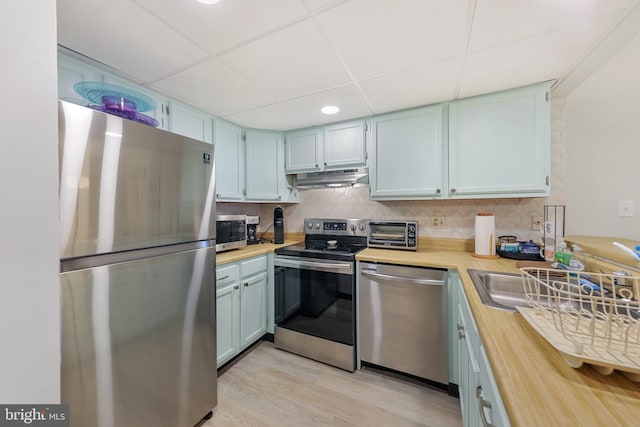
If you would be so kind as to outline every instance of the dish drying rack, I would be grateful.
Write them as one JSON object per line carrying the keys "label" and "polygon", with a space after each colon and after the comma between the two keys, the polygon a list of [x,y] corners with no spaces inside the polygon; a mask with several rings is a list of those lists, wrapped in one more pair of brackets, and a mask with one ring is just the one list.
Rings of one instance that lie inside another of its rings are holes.
{"label": "dish drying rack", "polygon": [[620,277],[608,274],[571,272],[529,267],[521,268],[525,293],[529,307],[516,307],[537,332],[557,350],[570,367],[579,368],[585,363],[591,364],[600,373],[608,375],[618,370],[633,381],[640,382],[640,277],[625,277],[623,283]]}

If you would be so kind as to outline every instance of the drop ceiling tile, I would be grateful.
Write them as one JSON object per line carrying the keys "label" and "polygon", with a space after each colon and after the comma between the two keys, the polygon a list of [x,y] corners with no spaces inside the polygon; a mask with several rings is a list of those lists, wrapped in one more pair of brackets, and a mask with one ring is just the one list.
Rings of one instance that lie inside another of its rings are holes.
{"label": "drop ceiling tile", "polygon": [[57,0],[58,29],[58,43],[125,73],[142,82],[147,82],[204,59],[207,55],[204,51],[163,23],[149,15],[136,5],[127,0]]}
{"label": "drop ceiling tile", "polygon": [[159,18],[212,54],[216,54],[279,28],[305,16],[307,12],[300,0],[272,0],[266,1],[244,0],[224,0],[217,4],[211,5],[201,4],[194,0],[183,1],[169,0],[133,0]]}
{"label": "drop ceiling tile", "polygon": [[308,19],[241,47],[230,51],[220,56],[221,60],[258,87],[262,87],[280,100],[284,100],[341,85],[350,82],[349,76],[335,54],[326,42],[312,21]]}
{"label": "drop ceiling tile", "polygon": [[460,86],[459,97],[466,97],[515,87],[542,81],[557,79],[571,71],[599,39],[601,39],[619,20],[624,12],[618,12],[588,23],[534,37],[469,54],[466,58]]}
{"label": "drop ceiling tile", "polygon": [[627,9],[637,4],[637,0],[611,0],[605,1],[583,0],[571,0],[567,1],[549,0],[532,1],[528,0],[485,0],[477,2],[469,46],[469,51],[474,51],[542,34],[548,32],[581,24],[616,11]]}
{"label": "drop ceiling tile", "polygon": [[[354,84],[350,84],[345,86],[280,103],[232,115],[225,117],[230,121],[243,124],[248,127],[277,130],[289,130],[335,122],[356,118],[370,116],[371,112]],[[320,112],[320,108],[325,105],[335,105],[340,108],[340,112],[334,115],[325,115]]]}
{"label": "drop ceiling tile", "polygon": [[455,99],[456,93],[457,81],[460,64],[460,59],[454,59],[440,62],[359,82],[358,84],[364,96],[375,114],[417,106],[426,105]]}
{"label": "drop ceiling tile", "polygon": [[302,0],[307,6],[311,10],[318,11],[316,10],[330,8],[350,0]]}
{"label": "drop ceiling tile", "polygon": [[468,1],[414,0],[403,0],[391,2],[387,0],[353,0],[317,15],[316,19],[321,29],[331,44],[340,54],[353,76],[358,80],[460,56],[464,47]]}
{"label": "drop ceiling tile", "polygon": [[228,68],[217,59],[212,59],[154,83],[153,86],[183,102],[197,107],[203,110],[216,115],[225,115],[275,102],[275,100],[266,95],[261,89],[254,86],[241,76]]}

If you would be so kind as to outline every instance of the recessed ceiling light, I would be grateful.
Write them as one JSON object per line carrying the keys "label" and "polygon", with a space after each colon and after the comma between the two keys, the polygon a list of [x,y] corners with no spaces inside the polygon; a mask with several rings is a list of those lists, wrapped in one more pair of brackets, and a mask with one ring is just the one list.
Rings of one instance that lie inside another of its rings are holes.
{"label": "recessed ceiling light", "polygon": [[196,0],[199,2],[205,4],[215,4],[220,2],[222,0]]}
{"label": "recessed ceiling light", "polygon": [[321,112],[324,114],[328,115],[332,115],[337,113],[339,112],[339,108],[336,106],[329,105],[321,108]]}

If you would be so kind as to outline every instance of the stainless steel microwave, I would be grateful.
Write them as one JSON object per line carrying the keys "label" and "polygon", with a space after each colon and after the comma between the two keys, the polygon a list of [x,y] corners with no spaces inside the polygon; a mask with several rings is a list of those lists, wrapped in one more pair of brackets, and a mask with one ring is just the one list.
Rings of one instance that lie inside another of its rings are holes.
{"label": "stainless steel microwave", "polygon": [[409,250],[417,251],[418,247],[418,223],[415,221],[370,221],[368,229],[368,247]]}
{"label": "stainless steel microwave", "polygon": [[246,225],[247,219],[246,215],[216,215],[216,252],[220,252],[244,247],[247,245],[246,236]]}

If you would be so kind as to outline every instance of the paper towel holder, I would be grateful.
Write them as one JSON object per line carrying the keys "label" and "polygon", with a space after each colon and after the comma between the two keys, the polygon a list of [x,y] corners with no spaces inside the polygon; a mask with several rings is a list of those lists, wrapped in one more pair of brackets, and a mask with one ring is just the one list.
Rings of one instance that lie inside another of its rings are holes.
{"label": "paper towel holder", "polygon": [[[498,259],[501,257],[497,254],[479,254],[476,252],[470,254],[474,257],[486,259]],[[495,237],[495,225],[493,225],[493,229],[489,237],[489,248],[491,248],[495,251],[496,240]],[[476,217],[476,225],[478,217],[490,217],[495,218],[493,213],[478,213]],[[476,250],[477,252],[477,245]],[[477,240],[477,234],[476,237]]]}

